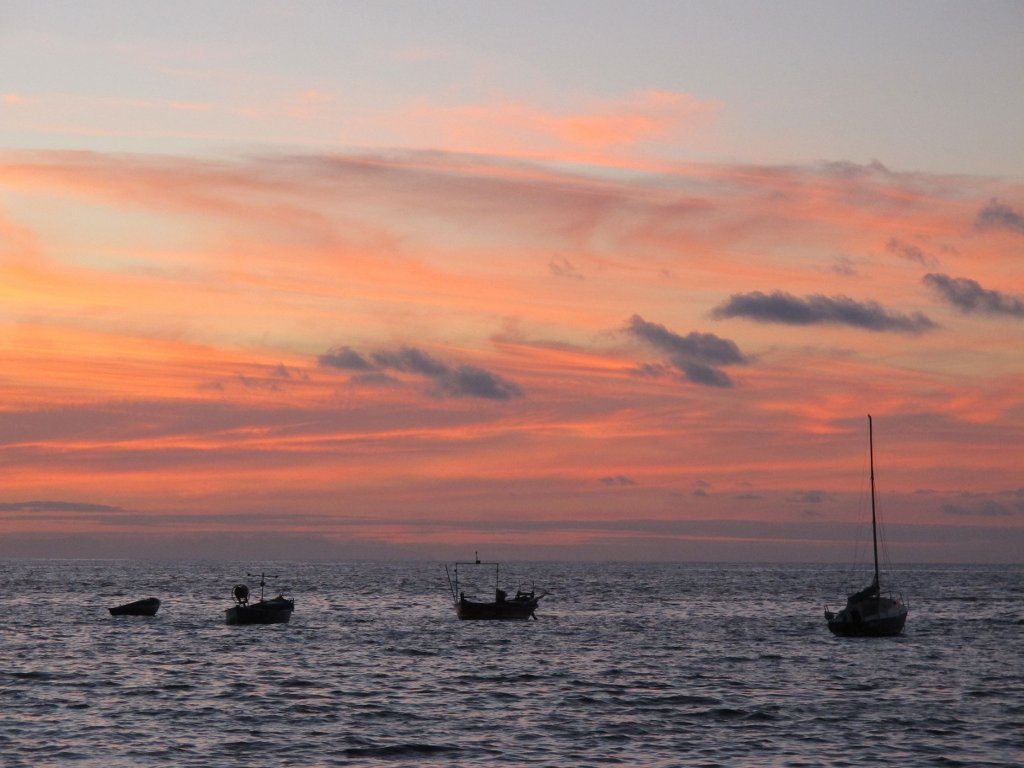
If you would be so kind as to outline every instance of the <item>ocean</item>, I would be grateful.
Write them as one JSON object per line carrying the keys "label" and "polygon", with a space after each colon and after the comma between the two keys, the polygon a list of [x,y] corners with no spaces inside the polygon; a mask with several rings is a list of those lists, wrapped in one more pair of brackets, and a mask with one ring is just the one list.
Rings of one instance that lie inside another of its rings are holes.
{"label": "ocean", "polygon": [[[442,563],[246,563],[49,560],[0,560],[0,762],[1,766],[414,766],[1010,766],[1024,763],[1024,566],[908,566],[895,575],[911,610],[904,634],[895,638],[836,638],[826,630],[823,606],[842,607],[844,594],[867,583],[868,574],[827,566],[600,563],[503,563],[502,586],[547,589],[534,622],[459,622],[455,616]],[[268,593],[282,590],[297,602],[290,625],[226,626],[231,587],[260,571],[268,573]],[[111,617],[106,608],[151,595],[164,601],[154,618]]]}

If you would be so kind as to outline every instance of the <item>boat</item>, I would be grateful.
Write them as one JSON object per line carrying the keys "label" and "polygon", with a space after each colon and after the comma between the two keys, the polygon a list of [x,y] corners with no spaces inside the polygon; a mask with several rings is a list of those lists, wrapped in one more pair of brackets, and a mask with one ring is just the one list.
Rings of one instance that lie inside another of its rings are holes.
{"label": "boat", "polygon": [[878,528],[877,521],[873,445],[872,417],[868,414],[869,452],[874,573],[871,583],[866,587],[848,596],[846,606],[836,613],[825,607],[825,617],[830,631],[836,636],[878,637],[899,635],[903,630],[908,613],[908,608],[900,595],[890,592],[883,596],[880,583],[878,551]]}
{"label": "boat", "polygon": [[107,609],[112,616],[154,616],[157,612],[161,604],[160,600],[154,597],[150,597]]}
{"label": "boat", "polygon": [[[499,587],[499,564],[495,562],[480,562],[478,555],[473,562],[456,562],[453,569],[454,575],[445,567],[457,617],[461,620],[521,620],[536,619],[535,611],[544,593],[538,594],[532,587],[530,591],[517,590],[514,597],[509,598],[507,592]],[[459,585],[459,566],[477,566],[494,567],[495,577],[495,586],[493,602],[475,600],[467,598]]]}
{"label": "boat", "polygon": [[[280,594],[276,597],[268,600],[264,598],[265,574],[260,573],[260,599],[253,603],[249,603],[250,591],[247,585],[241,583],[234,586],[232,590],[232,595],[236,604],[225,611],[226,624],[231,625],[264,624],[275,624],[288,623],[294,608],[294,600],[286,598]],[[254,578],[254,573],[248,575]]]}

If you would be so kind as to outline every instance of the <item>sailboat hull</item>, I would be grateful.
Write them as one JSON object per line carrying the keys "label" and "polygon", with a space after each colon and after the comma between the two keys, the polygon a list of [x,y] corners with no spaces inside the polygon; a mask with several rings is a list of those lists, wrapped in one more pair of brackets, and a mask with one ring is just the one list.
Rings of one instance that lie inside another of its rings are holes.
{"label": "sailboat hull", "polygon": [[895,636],[901,634],[907,617],[907,609],[899,602],[885,598],[846,606],[847,607],[835,614],[827,610],[825,614],[829,629],[834,635],[848,637],[876,637]]}

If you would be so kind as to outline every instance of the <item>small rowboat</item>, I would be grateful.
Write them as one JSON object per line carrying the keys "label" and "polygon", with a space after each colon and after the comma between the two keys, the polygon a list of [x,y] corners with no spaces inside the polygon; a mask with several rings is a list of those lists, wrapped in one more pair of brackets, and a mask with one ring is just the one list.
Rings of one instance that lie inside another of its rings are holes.
{"label": "small rowboat", "polygon": [[150,597],[118,606],[109,608],[109,611],[112,616],[154,616],[157,612],[161,604],[160,600],[156,598]]}

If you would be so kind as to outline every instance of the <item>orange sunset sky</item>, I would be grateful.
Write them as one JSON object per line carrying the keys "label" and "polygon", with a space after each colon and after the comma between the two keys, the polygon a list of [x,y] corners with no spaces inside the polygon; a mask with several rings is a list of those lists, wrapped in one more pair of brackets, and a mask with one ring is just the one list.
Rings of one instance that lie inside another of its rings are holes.
{"label": "orange sunset sky", "polygon": [[1024,6],[1019,3],[529,3],[32,3],[15,0],[0,8],[0,557],[316,558],[514,558],[848,561],[867,532],[867,416],[873,414],[879,499],[892,559],[905,562],[1022,562],[1024,554]]}

